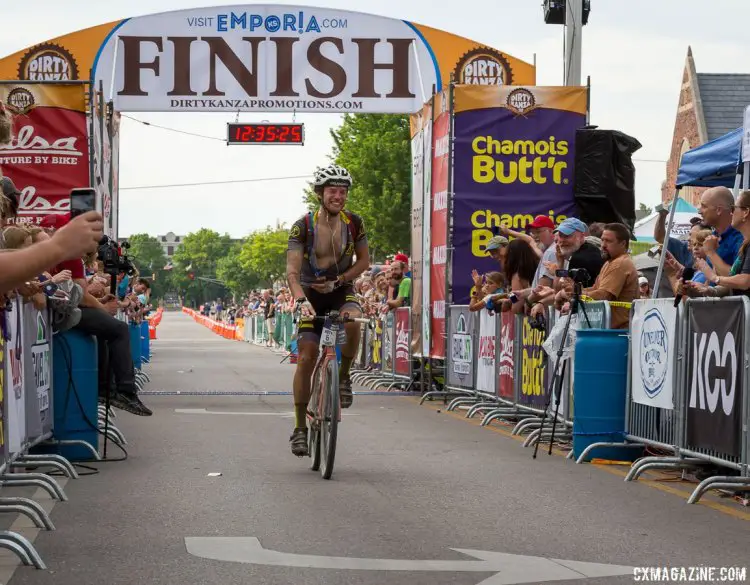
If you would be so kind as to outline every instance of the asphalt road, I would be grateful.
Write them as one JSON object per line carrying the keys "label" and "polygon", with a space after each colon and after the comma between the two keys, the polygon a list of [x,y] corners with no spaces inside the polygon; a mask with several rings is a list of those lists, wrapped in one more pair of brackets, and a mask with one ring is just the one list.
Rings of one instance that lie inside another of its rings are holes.
{"label": "asphalt road", "polygon": [[[71,501],[53,505],[51,516],[58,530],[38,533],[34,541],[49,570],[17,567],[10,585],[154,584],[173,585],[223,584],[496,585],[503,583],[633,583],[632,567],[749,566],[750,516],[746,509],[712,498],[691,507],[675,484],[625,483],[617,472],[544,455],[534,462],[530,451],[498,429],[485,429],[441,410],[442,403],[419,406],[416,398],[401,396],[357,396],[342,424],[333,480],[326,481],[290,453],[288,439],[293,425],[291,396],[161,395],[143,397],[155,412],[150,419],[121,413],[115,422],[129,440],[127,461],[98,464],[99,474],[68,481],[65,488]],[[164,392],[281,392],[290,390],[293,367],[268,350],[222,339],[181,314],[167,313],[158,331],[149,390]],[[0,568],[7,565],[7,556],[0,557]]]}

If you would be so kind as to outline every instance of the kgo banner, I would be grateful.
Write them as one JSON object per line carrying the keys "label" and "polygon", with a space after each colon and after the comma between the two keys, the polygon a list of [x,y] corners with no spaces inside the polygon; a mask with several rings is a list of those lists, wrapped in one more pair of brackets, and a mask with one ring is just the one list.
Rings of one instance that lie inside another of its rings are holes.
{"label": "kgo banner", "polygon": [[585,125],[587,106],[587,89],[583,87],[504,87],[456,86],[455,93],[453,210],[453,303],[468,303],[471,285],[470,270],[486,272],[497,268],[497,264],[486,255],[485,247],[495,230],[502,225],[521,232],[536,214],[547,215],[557,224],[574,212],[573,186],[576,130]]}
{"label": "kgo banner", "polygon": [[717,302],[690,302],[688,332],[688,376],[689,388],[687,410],[687,442],[689,447],[713,450],[723,455],[736,457],[741,455],[743,409],[744,333],[746,325],[742,299]]}
{"label": "kgo banner", "polygon": [[672,299],[650,299],[633,303],[633,315],[631,321],[631,390],[633,402],[644,405],[669,410],[674,410],[673,397],[674,393],[673,382],[675,363],[677,358],[676,349],[678,339],[677,334],[677,310]]}
{"label": "kgo banner", "polygon": [[67,214],[70,210],[70,189],[78,187],[88,187],[90,183],[87,123],[85,109],[85,88],[84,84],[58,85],[0,83],[0,100],[14,116],[13,131],[14,137],[10,144],[0,146],[0,166],[2,173],[10,178],[21,193],[19,201],[18,223],[40,223],[45,216],[52,214]]}

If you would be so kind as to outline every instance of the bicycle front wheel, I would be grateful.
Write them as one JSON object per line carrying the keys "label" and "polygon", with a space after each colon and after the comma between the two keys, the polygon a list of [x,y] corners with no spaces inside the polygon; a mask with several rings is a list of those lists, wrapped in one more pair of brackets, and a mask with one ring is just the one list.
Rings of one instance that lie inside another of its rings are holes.
{"label": "bicycle front wheel", "polygon": [[322,461],[321,472],[322,477],[327,480],[331,478],[333,471],[337,437],[337,431],[340,408],[338,366],[336,359],[331,359],[326,362],[323,388],[324,396],[322,397],[323,405],[320,426],[320,436]]}

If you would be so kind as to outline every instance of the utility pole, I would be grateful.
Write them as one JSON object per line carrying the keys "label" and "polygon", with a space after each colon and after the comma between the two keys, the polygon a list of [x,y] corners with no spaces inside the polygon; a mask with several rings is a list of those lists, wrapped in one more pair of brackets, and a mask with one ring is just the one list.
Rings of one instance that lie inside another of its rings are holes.
{"label": "utility pole", "polygon": [[580,86],[582,74],[581,72],[582,58],[582,34],[584,23],[584,19],[583,8],[584,0],[566,0],[565,5],[566,14],[565,25],[565,33],[566,37],[564,74],[566,86]]}
{"label": "utility pole", "polygon": [[582,86],[582,35],[583,27],[587,24],[591,8],[591,0],[544,0],[543,5],[544,19],[546,24],[565,25],[564,75],[564,86]]}

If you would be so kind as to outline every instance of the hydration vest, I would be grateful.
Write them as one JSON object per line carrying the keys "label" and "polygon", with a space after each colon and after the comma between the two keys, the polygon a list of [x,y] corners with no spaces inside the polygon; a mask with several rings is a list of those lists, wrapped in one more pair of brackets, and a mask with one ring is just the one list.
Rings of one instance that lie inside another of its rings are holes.
{"label": "hydration vest", "polygon": [[[306,251],[304,255],[317,278],[325,272],[318,269],[315,260],[314,248],[315,226],[319,211],[314,212],[310,212],[305,215],[305,239],[306,243],[305,247]],[[354,247],[358,235],[356,227],[354,223],[352,213],[348,211],[342,210],[340,214],[341,221],[346,225],[350,240],[345,245],[343,251],[343,255],[341,259],[336,259],[336,266],[345,256],[352,256],[354,251]]]}

